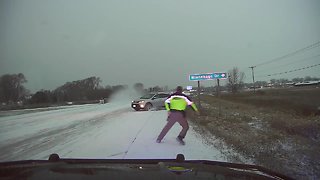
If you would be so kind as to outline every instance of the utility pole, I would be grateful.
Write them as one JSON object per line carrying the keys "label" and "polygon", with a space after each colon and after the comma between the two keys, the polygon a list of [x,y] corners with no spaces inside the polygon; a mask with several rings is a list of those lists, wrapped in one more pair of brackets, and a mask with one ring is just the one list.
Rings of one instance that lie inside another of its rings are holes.
{"label": "utility pole", "polygon": [[218,98],[220,95],[220,86],[219,79],[217,79],[217,85],[216,94]]}
{"label": "utility pole", "polygon": [[255,93],[255,86],[254,73],[254,68],[257,66],[252,66],[248,68],[251,68],[252,72],[253,83],[254,91]]}
{"label": "utility pole", "polygon": [[199,108],[201,108],[200,94],[200,81],[197,81],[198,85],[198,100]]}

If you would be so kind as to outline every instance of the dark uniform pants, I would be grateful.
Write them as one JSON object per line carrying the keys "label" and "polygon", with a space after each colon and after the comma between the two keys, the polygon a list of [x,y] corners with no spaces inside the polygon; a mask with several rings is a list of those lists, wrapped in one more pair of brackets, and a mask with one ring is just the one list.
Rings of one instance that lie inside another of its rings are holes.
{"label": "dark uniform pants", "polygon": [[161,141],[168,132],[177,121],[182,127],[182,129],[180,133],[179,132],[179,136],[182,140],[185,137],[189,128],[188,122],[187,121],[183,113],[181,112],[171,112],[168,118],[167,123],[162,130],[157,139]]}

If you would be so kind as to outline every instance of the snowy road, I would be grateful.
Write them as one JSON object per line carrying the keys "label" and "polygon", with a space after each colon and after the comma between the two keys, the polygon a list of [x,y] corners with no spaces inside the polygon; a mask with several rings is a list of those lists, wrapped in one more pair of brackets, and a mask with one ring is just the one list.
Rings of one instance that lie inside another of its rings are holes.
{"label": "snowy road", "polygon": [[187,159],[196,159],[217,160],[224,161],[223,155],[214,147],[205,143],[200,136],[191,127],[186,138],[186,145],[184,146],[178,144],[175,139],[181,128],[177,122],[160,145],[155,142],[157,136],[166,122],[166,111],[136,112],[128,108],[128,104],[114,103],[109,104],[102,104],[74,106],[68,108],[1,117],[0,118],[0,161],[24,160],[29,159],[47,159],[51,153],[57,153],[64,158],[85,158],[126,159],[135,158],[148,159],[175,158],[176,154],[183,153]]}

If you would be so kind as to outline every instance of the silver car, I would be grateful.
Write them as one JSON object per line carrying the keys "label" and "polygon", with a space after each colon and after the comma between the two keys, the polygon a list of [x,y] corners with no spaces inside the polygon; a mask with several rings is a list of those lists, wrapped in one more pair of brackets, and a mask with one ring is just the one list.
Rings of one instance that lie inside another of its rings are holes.
{"label": "silver car", "polygon": [[155,109],[159,109],[163,107],[164,107],[164,103],[166,99],[167,99],[170,94],[166,93],[151,93],[143,96],[136,100],[132,101],[131,106],[131,107],[137,111],[142,110],[147,110],[147,111],[153,108]]}

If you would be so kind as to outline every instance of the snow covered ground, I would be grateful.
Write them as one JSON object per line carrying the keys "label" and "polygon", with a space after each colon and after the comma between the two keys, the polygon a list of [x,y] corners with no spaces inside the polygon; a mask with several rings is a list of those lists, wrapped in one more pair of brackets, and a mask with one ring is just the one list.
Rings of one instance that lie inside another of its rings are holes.
{"label": "snow covered ground", "polygon": [[178,123],[172,128],[160,144],[155,142],[158,135],[166,122],[166,111],[135,112],[129,107],[128,103],[110,103],[106,104],[101,104],[74,106],[69,108],[0,117],[0,161],[26,160],[29,159],[47,159],[51,153],[57,153],[63,158],[94,158],[117,159],[151,159],[174,158],[179,153],[183,153],[187,159],[217,160],[224,161],[224,157],[219,150],[208,144],[191,127],[187,134],[185,146],[179,145],[175,138],[181,129]]}

